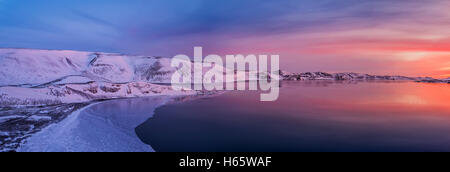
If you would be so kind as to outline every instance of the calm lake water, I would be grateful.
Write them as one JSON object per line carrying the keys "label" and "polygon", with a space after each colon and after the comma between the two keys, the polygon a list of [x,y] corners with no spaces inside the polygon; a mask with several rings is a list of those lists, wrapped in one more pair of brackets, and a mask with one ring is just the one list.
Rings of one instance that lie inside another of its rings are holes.
{"label": "calm lake water", "polygon": [[154,116],[135,129],[137,135],[144,142],[150,145],[157,151],[185,151],[189,152],[196,151],[229,151],[233,152],[240,151],[250,152],[259,151],[361,151],[450,151],[450,84],[431,84],[408,82],[348,82],[313,81],[309,82],[283,82],[279,99],[275,102],[259,102],[260,93],[255,91],[233,91],[218,96],[171,104],[163,106],[157,109]]}

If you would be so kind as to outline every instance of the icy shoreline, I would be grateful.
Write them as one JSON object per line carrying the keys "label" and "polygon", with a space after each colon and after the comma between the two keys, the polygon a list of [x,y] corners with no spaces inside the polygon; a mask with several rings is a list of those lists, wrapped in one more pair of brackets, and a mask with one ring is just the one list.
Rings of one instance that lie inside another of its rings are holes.
{"label": "icy shoreline", "polygon": [[38,106],[16,107],[0,107],[0,152],[15,151],[18,147],[23,141],[39,131],[44,128],[54,123],[57,123],[63,120],[73,112],[87,105],[87,103],[73,103],[69,104],[65,104],[45,106]]}
{"label": "icy shoreline", "polygon": [[[143,122],[152,117],[156,108],[176,99],[180,97],[177,96],[156,96],[152,97],[130,99],[112,100],[98,103],[94,103],[78,110],[62,121],[51,125],[28,138],[25,143],[20,146],[17,150],[19,152],[154,152],[150,145],[143,143],[136,135],[134,129]],[[127,114],[125,109],[119,109],[124,102],[128,106],[134,107],[133,102],[141,102],[146,103],[145,113],[139,114]],[[118,109],[113,107],[119,107]]]}

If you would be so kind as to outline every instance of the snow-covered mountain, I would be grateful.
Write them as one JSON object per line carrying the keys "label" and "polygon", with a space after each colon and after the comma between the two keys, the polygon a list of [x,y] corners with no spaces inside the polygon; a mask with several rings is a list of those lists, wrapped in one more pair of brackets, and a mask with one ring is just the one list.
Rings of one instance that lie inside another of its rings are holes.
{"label": "snow-covered mountain", "polygon": [[[148,56],[133,56],[109,53],[87,52],[59,50],[11,49],[0,49],[0,86],[46,87],[51,85],[95,82],[118,83],[142,82],[157,83],[170,83],[172,74],[178,69],[170,66],[171,60],[170,58]],[[258,73],[254,71],[246,72],[236,72],[235,77],[238,81],[246,75],[258,76]],[[224,68],[224,73],[230,69]],[[191,64],[193,69],[195,64]],[[204,73],[209,69],[204,69]],[[188,61],[185,63],[192,63]]]}
{"label": "snow-covered mountain", "polygon": [[29,85],[34,86],[49,83],[71,83],[96,81],[114,83],[143,82],[150,82],[155,83],[168,81],[175,69],[170,67],[170,59],[157,57],[143,56],[130,56],[118,54],[71,51],[49,50],[17,49],[0,49],[0,86],[11,85]]}
{"label": "snow-covered mountain", "polygon": [[[0,106],[9,105],[43,105],[63,103],[85,102],[100,99],[138,97],[157,95],[169,95],[202,94],[206,92],[184,91],[175,91],[166,83],[170,83],[172,75],[178,69],[170,66],[171,60],[170,58],[147,56],[134,56],[110,53],[88,52],[61,50],[10,49],[0,49]],[[257,72],[252,71],[248,72],[235,72],[235,80],[245,80],[245,75],[258,76]],[[185,61],[193,66],[198,64],[192,64],[191,61]],[[225,72],[229,72],[228,69],[224,68]]]}
{"label": "snow-covered mountain", "polygon": [[157,85],[154,83],[167,83],[170,81],[172,74],[176,69],[170,67],[170,59],[166,58],[145,56],[130,56],[118,54],[72,51],[48,50],[18,49],[0,49],[0,106],[11,105],[44,105],[62,103],[84,102],[101,99],[132,97],[139,97],[155,95],[175,95],[196,94],[196,92],[190,91],[173,91],[170,86],[164,85]]}

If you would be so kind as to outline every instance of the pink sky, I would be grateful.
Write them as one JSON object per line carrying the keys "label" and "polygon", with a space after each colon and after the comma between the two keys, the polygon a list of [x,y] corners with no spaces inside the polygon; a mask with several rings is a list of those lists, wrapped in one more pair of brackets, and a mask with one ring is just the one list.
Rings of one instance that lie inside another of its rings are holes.
{"label": "pink sky", "polygon": [[319,25],[303,30],[283,33],[243,37],[230,35],[223,38],[218,37],[213,39],[222,40],[228,37],[227,44],[220,50],[222,54],[244,53],[266,54],[281,54],[280,58],[283,69],[296,72],[309,71],[342,72],[359,72],[364,73],[415,76],[429,76],[439,78],[445,78],[450,77],[450,11],[450,3],[442,1],[421,6],[415,6],[390,9],[382,9],[386,11],[403,9],[413,11],[412,15],[399,17],[388,18],[367,21],[349,18],[336,20],[329,24]]}
{"label": "pink sky", "polygon": [[339,72],[357,72],[361,73],[415,76],[450,77],[450,2],[446,0],[369,0],[365,1],[357,0],[264,0],[238,0],[216,1],[204,0],[142,1],[138,0],[122,1],[93,1],[81,0],[68,3],[63,1],[43,0],[47,2],[24,2],[9,0],[0,0],[0,47],[23,48],[56,49],[113,52],[171,57],[178,54],[192,54],[194,46],[202,46],[206,54],[210,53],[223,55],[230,54],[280,54],[281,69],[295,72],[310,71]]}

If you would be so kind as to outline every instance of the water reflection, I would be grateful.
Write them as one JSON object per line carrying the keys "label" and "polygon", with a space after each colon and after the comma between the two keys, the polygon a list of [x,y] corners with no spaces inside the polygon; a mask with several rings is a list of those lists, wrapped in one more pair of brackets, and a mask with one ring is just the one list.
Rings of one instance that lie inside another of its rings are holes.
{"label": "water reflection", "polygon": [[157,109],[153,118],[136,128],[137,135],[145,142],[150,145],[157,151],[450,151],[450,86],[445,84],[430,84],[407,82],[352,82],[310,81],[308,82],[283,82],[280,92],[280,98],[275,102],[259,102],[259,92],[247,91],[239,91],[229,92],[220,96],[164,106]]}

